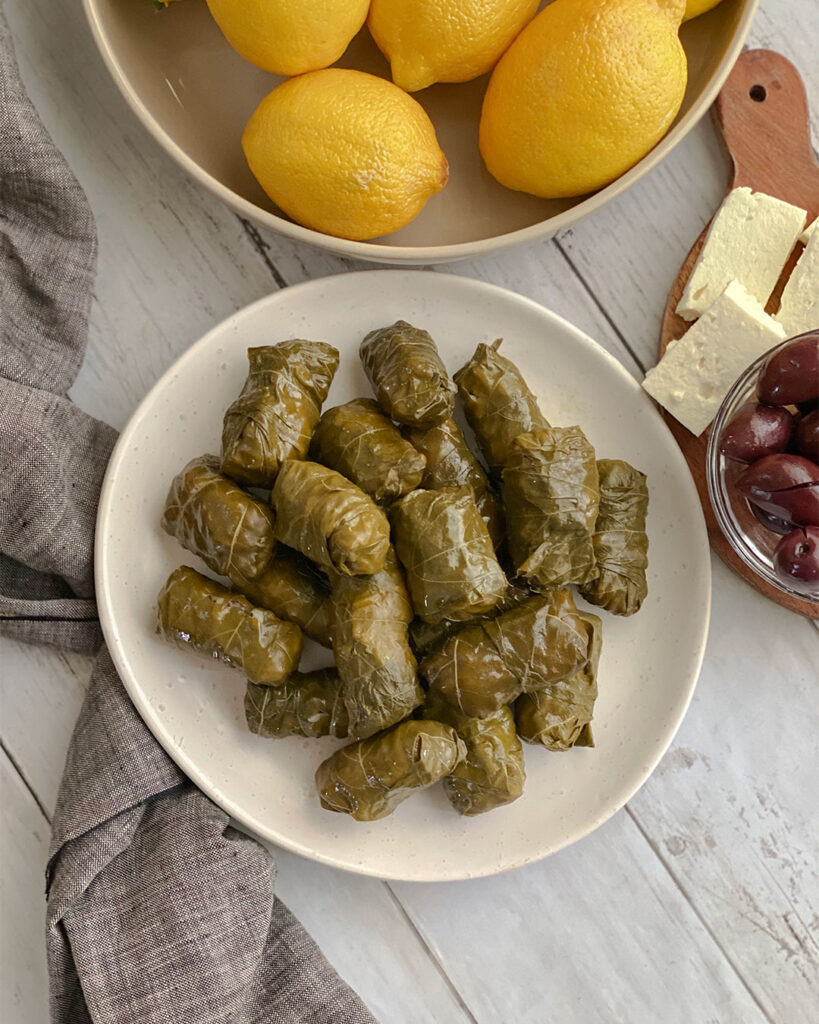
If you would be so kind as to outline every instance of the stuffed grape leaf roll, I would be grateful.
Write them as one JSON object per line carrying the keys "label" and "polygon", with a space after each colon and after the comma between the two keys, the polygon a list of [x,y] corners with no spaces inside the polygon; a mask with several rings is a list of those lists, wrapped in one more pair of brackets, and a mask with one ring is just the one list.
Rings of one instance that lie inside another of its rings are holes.
{"label": "stuffed grape leaf roll", "polygon": [[468,485],[472,488],[478,508],[485,522],[494,546],[498,548],[504,539],[503,512],[499,498],[492,489],[486,474],[467,444],[462,432],[451,416],[428,430],[406,429],[405,436],[426,460],[426,466],[419,486],[426,489]]}
{"label": "stuffed grape leaf roll", "polygon": [[403,438],[400,432],[373,399],[360,398],[328,410],[323,413],[313,436],[311,455],[317,461],[341,473],[367,493],[377,502],[391,501],[416,488],[421,481],[426,462],[425,457]]}
{"label": "stuffed grape leaf roll", "polygon": [[347,715],[341,695],[341,679],[333,669],[325,668],[306,673],[295,672],[280,686],[260,686],[248,682],[244,705],[249,731],[264,737],[277,738],[293,735],[314,738],[326,736],[347,738]]}
{"label": "stuffed grape leaf roll", "polygon": [[302,459],[306,457],[311,438],[339,362],[339,352],[329,344],[294,339],[274,345],[248,349],[249,373],[240,394],[225,413],[222,435],[221,472],[246,485],[270,489],[283,461],[290,458]]}
{"label": "stuffed grape leaf roll", "polygon": [[362,739],[401,721],[423,702],[424,695],[417,676],[417,663],[408,643],[407,628],[413,614],[403,577],[391,547],[383,570],[368,576],[332,575],[333,630],[333,650],[337,668],[343,683],[342,694],[349,720],[349,734],[352,739]]}
{"label": "stuffed grape leaf roll", "polygon": [[425,331],[400,320],[391,326],[372,331],[363,340],[360,347],[360,355],[365,371],[380,405],[390,418],[405,425],[423,428],[433,426],[452,415],[457,388],[449,376],[432,337]]}
{"label": "stuffed grape leaf roll", "polygon": [[278,517],[277,536],[282,543],[297,550],[322,567],[351,575],[376,573],[384,567],[390,543],[389,523],[383,511],[358,487],[339,473],[317,463],[288,459],[282,464],[271,494],[271,503]]}
{"label": "stuffed grape leaf roll", "polygon": [[274,686],[281,684],[295,670],[302,652],[303,640],[301,630],[294,624],[281,621],[272,612],[252,606],[248,600],[186,566],[181,566],[170,575],[158,597],[156,625],[158,633],[169,642],[209,655],[243,671],[249,680],[257,685]]}
{"label": "stuffed grape leaf roll", "polygon": [[645,475],[623,460],[598,460],[600,506],[593,538],[593,545],[599,576],[581,587],[581,593],[589,602],[615,614],[627,616],[637,613],[647,593],[648,538],[645,530],[649,496]]}
{"label": "stuffed grape leaf roll", "polygon": [[511,444],[503,474],[503,491],[506,513],[509,550],[517,573],[529,586],[544,590],[587,583],[597,576],[597,568],[592,538],[597,517],[600,497],[597,464],[594,450],[578,426],[563,428],[544,428],[519,435]]}
{"label": "stuffed grape leaf roll", "polygon": [[274,519],[272,511],[264,504],[249,495],[219,472],[219,460],[213,455],[204,455],[189,462],[173,481],[168,492],[161,522],[163,529],[178,540],[183,547],[200,557],[211,570],[225,577],[237,573],[249,580],[258,576],[270,561],[274,547]]}
{"label": "stuffed grape leaf roll", "polygon": [[540,744],[556,751],[565,751],[574,746],[593,746],[590,725],[597,693],[597,676],[602,644],[602,623],[599,616],[581,611],[580,616],[586,626],[589,642],[589,657],[585,665],[567,677],[550,684],[546,689],[521,695],[514,704],[518,735],[527,742]]}
{"label": "stuffed grape leaf roll", "polygon": [[424,658],[419,669],[431,687],[454,707],[469,717],[485,717],[515,700],[521,693],[541,690],[580,669],[588,659],[588,633],[569,591],[565,590],[535,596],[494,619],[468,625],[444,642],[441,648]]}
{"label": "stuffed grape leaf roll", "polygon": [[466,748],[465,757],[442,782],[447,796],[459,814],[472,816],[489,811],[514,801],[522,795],[525,779],[523,749],[516,732],[514,715],[509,707],[505,706],[483,718],[467,717],[434,694],[431,694],[422,716],[454,727]]}
{"label": "stuffed grape leaf roll", "polygon": [[538,406],[537,400],[514,363],[498,352],[503,339],[498,339],[491,345],[479,344],[471,360],[453,375],[463,403],[467,420],[474,433],[492,474],[499,478],[511,444],[519,434],[550,426]]}
{"label": "stuffed grape leaf roll", "polygon": [[465,754],[465,746],[452,727],[439,722],[412,720],[402,723],[385,732],[342,748],[334,753],[319,766],[315,777],[322,808],[348,814],[358,821],[371,821],[385,817],[415,791],[431,785],[450,774]]}
{"label": "stuffed grape leaf roll", "polygon": [[[464,627],[464,623],[445,620],[433,624],[416,617],[410,624],[409,631],[410,643],[417,657],[422,658],[442,645],[444,641]],[[476,616],[475,619],[491,619],[521,604],[532,597],[532,592],[510,582],[501,600],[491,611],[482,616]]]}
{"label": "stuffed grape leaf roll", "polygon": [[477,508],[471,487],[464,487],[433,490],[416,490],[398,501],[391,509],[397,555],[407,574],[407,581],[415,612],[427,622],[434,623],[444,619],[459,621],[487,612],[499,603],[507,589],[507,581],[498,561],[486,525]]}
{"label": "stuffed grape leaf roll", "polygon": [[333,613],[329,586],[326,580],[307,559],[294,550],[279,545],[266,569],[251,581],[236,574],[231,574],[231,581],[236,589],[250,600],[257,607],[268,609],[284,620],[295,623],[313,640],[326,647],[331,647],[332,619]]}

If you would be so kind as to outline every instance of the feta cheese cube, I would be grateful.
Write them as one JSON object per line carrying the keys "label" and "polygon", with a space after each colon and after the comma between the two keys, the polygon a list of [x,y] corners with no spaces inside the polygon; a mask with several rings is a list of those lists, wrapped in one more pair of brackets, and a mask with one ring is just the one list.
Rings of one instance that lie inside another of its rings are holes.
{"label": "feta cheese cube", "polygon": [[815,329],[819,329],[819,231],[811,230],[805,247],[785,286],[776,320],[783,325],[787,338]]}
{"label": "feta cheese cube", "polygon": [[807,220],[807,211],[762,193],[753,193],[748,187],[733,189],[726,197],[714,218],[676,310],[683,319],[693,321],[712,304],[732,280],[736,280],[764,307]]}
{"label": "feta cheese cube", "polygon": [[697,322],[676,342],[668,347],[662,359],[644,378],[643,387],[652,397],[693,434],[700,435],[711,422],[720,404],[739,375],[757,358],[786,337],[784,328],[765,312],[763,306],[736,281],[731,281],[721,294]]}
{"label": "feta cheese cube", "polygon": [[817,218],[808,225],[799,237],[799,241],[806,245],[807,245],[811,237],[815,231],[819,222],[819,218]]}

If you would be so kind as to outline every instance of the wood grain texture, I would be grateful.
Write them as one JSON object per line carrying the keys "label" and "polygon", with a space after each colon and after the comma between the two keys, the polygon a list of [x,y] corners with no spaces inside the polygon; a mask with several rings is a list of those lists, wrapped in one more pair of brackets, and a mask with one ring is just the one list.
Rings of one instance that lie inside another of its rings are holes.
{"label": "wood grain texture", "polygon": [[660,1021],[671,1024],[714,1021],[760,1024],[766,1019],[717,946],[628,816],[621,813],[574,847],[506,875],[448,885],[395,885],[397,894],[444,963],[479,1024],[539,1024],[567,1020],[590,1024]]}
{"label": "wood grain texture", "polygon": [[43,896],[44,872],[49,840],[49,825],[6,754],[0,750],[0,803],[3,809],[3,826],[0,831],[0,936],[0,1018],[6,1024],[44,1024],[48,1017],[48,990],[44,943],[45,913]]}
{"label": "wood grain texture", "polygon": [[[625,811],[599,832],[549,861],[493,880],[390,890],[380,882],[344,875],[278,850],[279,890],[346,978],[358,988],[383,1024],[474,1021],[560,1020],[573,1024],[666,1020],[688,1024],[801,1023],[814,1017],[815,993],[803,976],[812,964],[796,951],[791,924],[805,945],[817,914],[817,825],[810,766],[815,763],[816,722],[802,710],[816,709],[816,635],[804,621],[772,606],[717,563],[714,570],[714,621],[703,678],[682,731],[658,772]],[[39,110],[90,196],[100,231],[100,260],[88,357],[71,395],[81,405],[121,427],[149,385],[190,342],[231,311],[282,285],[359,266],[245,226],[211,197],[195,188],[139,128],[108,79],[87,35],[78,4],[6,0],[25,79]],[[718,205],[728,185],[727,167],[712,127],[706,119],[657,170],[615,202],[558,239],[442,270],[494,281],[549,305],[598,339],[636,375],[654,362],[663,303],[686,251]],[[28,648],[0,647],[0,735],[47,808],[51,808],[83,688],[54,653]],[[815,0],[763,0],[751,43],[783,51],[803,70],[815,109],[819,82],[815,66]],[[43,1021],[42,993],[28,991],[19,1021]],[[32,942],[25,963],[42,979],[45,953]],[[42,906],[27,902],[33,935],[41,939]],[[33,854],[11,874],[24,880]]]}
{"label": "wood grain texture", "polygon": [[[746,187],[765,193],[807,210],[809,224],[819,213],[819,167],[811,145],[809,113],[805,87],[797,70],[785,57],[768,50],[750,50],[740,56],[714,106],[714,118],[724,141],[734,174],[729,188]],[[696,437],[667,412],[661,412],[684,455],[696,485],[705,516],[711,547],[735,573],[770,600],[808,618],[819,618],[819,604],[787,595],[754,573],[737,554],[719,526],[709,498],[706,474],[707,449],[711,429]],[[659,354],[661,358],[670,342],[680,338],[691,325],[676,313],[677,305],[704,243],[709,226],[705,227],[687,256],[668,297],[660,333]],[[783,287],[803,248],[797,245],[766,307],[773,314],[778,308]]]}
{"label": "wood grain texture", "polygon": [[816,669],[819,646],[814,625],[763,599],[719,562],[715,564],[711,630],[704,665],[691,709],[672,747],[655,773],[629,803],[629,812],[772,1023],[812,1024],[819,1001],[819,802],[815,800],[816,738],[819,733],[819,679]]}

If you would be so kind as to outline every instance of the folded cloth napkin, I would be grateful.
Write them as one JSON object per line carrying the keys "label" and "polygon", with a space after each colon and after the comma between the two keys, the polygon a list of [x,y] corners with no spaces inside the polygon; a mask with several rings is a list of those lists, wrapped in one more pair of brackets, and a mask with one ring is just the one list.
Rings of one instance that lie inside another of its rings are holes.
{"label": "folded cloth napkin", "polygon": [[[155,742],[129,700],[104,648],[97,659],[90,688],[72,738],[54,819],[47,879],[47,938],[52,1020],[61,1024],[202,1024],[267,1022],[329,1024],[372,1024],[374,1020],[274,893],[275,866],[264,847],[230,826],[228,816],[192,785]],[[116,435],[111,428],[80,412],[66,395],[82,362],[96,255],[95,226],[83,192],[43,128],[21,86],[6,25],[0,9],[0,518],[0,633],[22,640],[91,652],[101,644],[93,595],[93,532],[99,488]]]}

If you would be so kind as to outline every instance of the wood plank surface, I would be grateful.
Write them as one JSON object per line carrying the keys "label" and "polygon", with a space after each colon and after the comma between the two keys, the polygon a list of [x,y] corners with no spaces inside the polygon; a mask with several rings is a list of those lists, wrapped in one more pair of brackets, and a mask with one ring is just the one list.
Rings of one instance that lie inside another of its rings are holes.
{"label": "wood plank surface", "polygon": [[47,973],[45,959],[45,920],[43,867],[46,859],[49,839],[49,825],[17,771],[4,752],[0,750],[0,804],[3,810],[3,824],[0,834],[0,917],[3,929],[0,946],[0,1018],[6,1024],[45,1024],[48,1014]]}
{"label": "wood plank surface", "polygon": [[549,858],[506,875],[448,885],[444,899],[439,885],[395,885],[396,892],[445,965],[479,1024],[538,1024],[566,1020],[592,1024],[662,1021],[666,1024],[689,1024],[713,1021],[758,1024],[766,1019],[709,934],[627,814],[619,814],[582,842]]}
{"label": "wood plank surface", "polygon": [[[658,770],[625,810],[595,834],[547,861],[498,878],[435,886],[395,885],[346,875],[280,851],[278,890],[384,1024],[566,1020],[567,1024],[660,1020],[685,1024],[800,1024],[816,1018],[818,963],[815,934],[819,901],[815,771],[817,747],[817,635],[808,624],[772,607],[715,563],[713,624],[703,675],[684,727]],[[89,195],[100,229],[100,259],[87,358],[72,394],[78,404],[120,428],[155,378],[198,336],[233,310],[285,284],[364,267],[251,228],[190,182],[144,133],[114,89],[90,41],[78,3],[5,0],[26,83],[40,112]],[[589,332],[635,373],[653,363],[664,299],[686,252],[724,193],[728,170],[706,119],[661,166],[617,201],[551,243],[541,243],[440,270],[484,278],[535,298]],[[33,1022],[45,1019],[42,880],[48,834],[33,794],[47,812],[53,807],[66,748],[89,672],[89,660],[4,642],[0,651],[0,737],[16,767],[2,763],[13,789],[3,806],[24,842],[4,853],[3,875],[13,879],[11,911],[4,909],[2,928],[28,914],[20,951],[5,966],[13,975],[11,1014],[0,1004],[2,1020]],[[815,0],[764,0],[749,43],[779,49],[801,67],[816,114],[819,90],[814,51],[818,25]]]}

